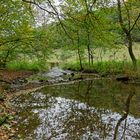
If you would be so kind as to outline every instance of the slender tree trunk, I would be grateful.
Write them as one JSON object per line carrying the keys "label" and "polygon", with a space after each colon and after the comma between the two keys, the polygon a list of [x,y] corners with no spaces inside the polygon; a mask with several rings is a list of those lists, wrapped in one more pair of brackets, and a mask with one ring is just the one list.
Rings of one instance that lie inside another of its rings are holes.
{"label": "slender tree trunk", "polygon": [[128,50],[130,57],[132,61],[134,71],[135,70],[137,70],[137,61],[135,56],[133,52],[132,45],[132,39],[131,34],[128,34],[127,39],[128,37]]}
{"label": "slender tree trunk", "polygon": [[91,52],[91,63],[93,67],[93,49]]}
{"label": "slender tree trunk", "polygon": [[91,63],[91,56],[90,43],[90,34],[88,30],[87,33],[87,47],[88,53],[88,57],[89,67]]}
{"label": "slender tree trunk", "polygon": [[88,55],[88,59],[89,67],[91,62],[90,57],[90,49],[89,45],[87,45]]}
{"label": "slender tree trunk", "polygon": [[83,70],[82,59],[81,57],[79,45],[78,46],[78,54],[80,67],[80,70]]}
{"label": "slender tree trunk", "polygon": [[80,45],[79,32],[77,32],[77,37],[78,37],[77,41],[78,47],[78,51],[77,49],[79,59],[80,69],[81,70],[83,70],[82,59],[80,51]]}

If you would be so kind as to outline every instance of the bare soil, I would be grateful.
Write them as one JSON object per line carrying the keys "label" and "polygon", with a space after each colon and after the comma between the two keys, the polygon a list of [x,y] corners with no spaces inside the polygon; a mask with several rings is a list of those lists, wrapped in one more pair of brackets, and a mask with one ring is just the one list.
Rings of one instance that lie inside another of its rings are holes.
{"label": "bare soil", "polygon": [[0,140],[14,140],[15,134],[16,130],[17,131],[13,126],[17,124],[16,123],[14,116],[16,115],[16,111],[13,109],[12,108],[9,103],[7,99],[7,98],[11,92],[7,89],[9,88],[4,88],[8,85],[6,84],[11,82],[15,79],[20,78],[26,78],[34,74],[36,72],[28,71],[14,71],[8,70],[2,69],[4,70],[0,70],[0,94],[3,95],[4,95],[4,99],[1,99],[0,102],[0,117],[7,116],[8,116],[5,121],[0,127]]}

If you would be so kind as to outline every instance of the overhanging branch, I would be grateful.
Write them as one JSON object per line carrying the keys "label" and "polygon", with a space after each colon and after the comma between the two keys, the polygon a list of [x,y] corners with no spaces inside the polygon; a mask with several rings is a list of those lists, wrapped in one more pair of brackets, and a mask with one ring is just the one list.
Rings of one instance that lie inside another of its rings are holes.
{"label": "overhanging branch", "polygon": [[137,26],[137,21],[138,21],[140,17],[140,12],[136,19],[129,32],[131,32],[134,28],[136,24]]}
{"label": "overhanging branch", "polygon": [[[22,42],[24,40],[33,39],[37,38],[33,36],[30,37],[19,38],[11,39],[10,39],[6,41],[2,42],[0,42],[0,46],[5,45],[9,43],[18,42]],[[40,37],[43,38],[47,38],[44,36]]]}
{"label": "overhanging branch", "polygon": [[35,5],[42,10],[48,13],[48,14],[55,15],[59,22],[61,26],[65,33],[72,41],[73,43],[73,39],[72,38],[67,31],[66,32],[65,26],[62,22],[59,14],[57,10],[52,4],[50,0],[47,0],[49,4],[53,10],[55,12],[49,11],[45,8],[41,7],[38,3],[35,2],[35,0],[34,1],[22,0],[24,2]]}
{"label": "overhanging branch", "polygon": [[57,14],[53,12],[46,9],[42,7],[37,3],[34,1],[22,0],[24,2],[35,5],[40,9],[52,15],[56,15]]}
{"label": "overhanging branch", "polygon": [[21,41],[20,40],[19,38],[11,40],[10,40],[0,43],[0,46],[4,45],[9,43]]}

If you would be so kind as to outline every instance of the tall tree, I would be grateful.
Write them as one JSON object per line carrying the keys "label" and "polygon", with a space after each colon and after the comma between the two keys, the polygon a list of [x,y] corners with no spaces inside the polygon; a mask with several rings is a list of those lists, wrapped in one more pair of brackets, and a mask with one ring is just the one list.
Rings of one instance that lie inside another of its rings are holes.
{"label": "tall tree", "polygon": [[122,29],[122,30],[126,37],[127,41],[127,45],[128,51],[132,61],[134,70],[137,70],[137,60],[134,54],[133,49],[133,45],[132,32],[137,24],[137,23],[140,18],[140,11],[138,11],[136,15],[131,15],[132,7],[133,9],[133,4],[138,3],[136,4],[140,4],[140,2],[137,0],[133,0],[135,1],[131,0],[125,1],[117,0],[117,5],[118,13],[119,23]]}
{"label": "tall tree", "polygon": [[[3,66],[5,66],[8,59],[11,54],[14,56],[14,53],[13,53],[16,48],[21,48],[18,46],[21,46],[21,42],[26,39],[27,36],[24,35],[28,33],[30,30],[30,24],[29,24],[31,20],[30,19],[30,14],[27,9],[28,8],[27,5],[23,5],[20,1],[11,0],[7,1],[2,0],[1,2],[0,0],[0,12],[1,10],[0,17],[0,21],[1,19],[0,26],[0,59]],[[20,45],[19,43],[20,41]]]}

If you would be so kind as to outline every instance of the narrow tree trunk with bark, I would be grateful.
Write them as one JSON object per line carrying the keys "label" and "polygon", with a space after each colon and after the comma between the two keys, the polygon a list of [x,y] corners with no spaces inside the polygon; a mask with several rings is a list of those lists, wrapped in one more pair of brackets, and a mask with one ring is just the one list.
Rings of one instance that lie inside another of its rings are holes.
{"label": "narrow tree trunk with bark", "polygon": [[78,54],[80,67],[80,70],[83,70],[82,60],[80,52],[80,48],[78,46]]}
{"label": "narrow tree trunk with bark", "polygon": [[77,31],[77,39],[78,37],[77,41],[78,49],[77,51],[79,59],[80,69],[81,70],[83,70],[82,59],[80,51],[80,42],[79,33]]}
{"label": "narrow tree trunk with bark", "polygon": [[90,49],[89,45],[87,45],[88,55],[88,59],[89,67],[91,63],[90,54]]}
{"label": "narrow tree trunk with bark", "polygon": [[93,50],[91,50],[91,63],[93,67]]}
{"label": "narrow tree trunk with bark", "polygon": [[132,39],[131,34],[128,34],[127,39],[128,37],[128,50],[130,57],[132,61],[134,71],[135,70],[137,70],[137,61],[135,56],[133,52],[132,45],[133,47],[132,43]]}
{"label": "narrow tree trunk with bark", "polygon": [[91,55],[90,42],[90,34],[88,30],[87,32],[87,45],[88,57],[89,67],[91,63]]}

